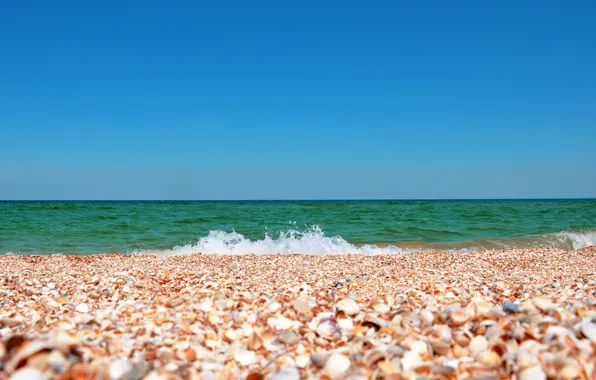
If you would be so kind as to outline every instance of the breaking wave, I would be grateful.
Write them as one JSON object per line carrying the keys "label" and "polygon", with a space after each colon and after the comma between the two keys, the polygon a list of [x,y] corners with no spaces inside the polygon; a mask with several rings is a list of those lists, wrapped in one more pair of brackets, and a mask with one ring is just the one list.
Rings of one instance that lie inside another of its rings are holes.
{"label": "breaking wave", "polygon": [[554,248],[566,250],[575,250],[596,244],[596,229],[558,232],[554,233],[504,239],[487,239],[462,242],[442,243],[403,242],[396,243],[353,245],[340,236],[327,236],[319,226],[314,226],[304,231],[290,230],[281,232],[276,239],[268,235],[262,240],[251,240],[236,232],[210,231],[208,235],[200,238],[196,244],[190,244],[160,251],[150,250],[137,251],[133,253],[169,255],[183,255],[197,253],[232,255],[250,254],[265,255],[288,254],[325,255],[344,254],[360,254],[371,255],[404,253],[422,251],[454,250],[497,249],[535,248]]}

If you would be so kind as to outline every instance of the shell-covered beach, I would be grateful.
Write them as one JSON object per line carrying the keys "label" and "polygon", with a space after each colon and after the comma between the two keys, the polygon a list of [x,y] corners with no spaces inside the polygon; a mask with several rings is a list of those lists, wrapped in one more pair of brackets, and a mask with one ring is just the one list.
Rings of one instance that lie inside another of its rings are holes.
{"label": "shell-covered beach", "polygon": [[452,379],[596,379],[596,247],[573,251],[546,249],[496,251],[418,253],[395,255],[271,256],[195,255],[164,257],[147,255],[42,256],[0,255],[0,379],[143,379],[203,378],[208,379],[346,379],[408,379],[429,378]]}

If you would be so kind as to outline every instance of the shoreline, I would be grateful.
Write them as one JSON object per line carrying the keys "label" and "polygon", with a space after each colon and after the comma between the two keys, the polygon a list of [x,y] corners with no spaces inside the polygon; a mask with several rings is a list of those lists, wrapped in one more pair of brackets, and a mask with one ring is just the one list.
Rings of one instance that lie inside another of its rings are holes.
{"label": "shoreline", "polygon": [[[98,378],[246,378],[294,379],[318,377],[364,379],[374,376],[378,378],[455,378],[470,377],[536,379],[543,377],[594,378],[596,368],[596,246],[578,250],[534,249],[417,252],[380,255],[345,254],[324,256],[298,255],[228,255],[198,254],[179,256],[124,254],[68,255],[0,255],[0,340],[0,379],[26,375],[70,379],[84,374]],[[27,336],[24,342],[6,340],[16,336]]]}

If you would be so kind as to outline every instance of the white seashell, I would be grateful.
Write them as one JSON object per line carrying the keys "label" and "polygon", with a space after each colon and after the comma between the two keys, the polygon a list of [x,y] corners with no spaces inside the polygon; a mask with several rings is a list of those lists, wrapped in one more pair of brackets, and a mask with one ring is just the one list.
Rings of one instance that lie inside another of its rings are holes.
{"label": "white seashell", "polygon": [[420,314],[420,318],[423,323],[428,326],[432,325],[433,321],[434,321],[434,317],[433,313],[428,310],[423,310]]}
{"label": "white seashell", "polygon": [[290,329],[293,325],[293,321],[289,319],[282,316],[278,318],[268,318],[267,322],[269,326],[273,327],[277,330],[285,330]]}
{"label": "white seashell", "polygon": [[526,368],[519,373],[519,380],[546,380],[547,378],[545,373],[540,366],[534,366]]}
{"label": "white seashell", "polygon": [[327,318],[329,319],[324,319],[317,325],[316,332],[322,337],[330,339],[335,339],[341,337],[341,331],[338,323],[333,319]]}
{"label": "white seashell", "polygon": [[23,361],[25,361],[29,358],[41,351],[48,350],[52,350],[54,347],[50,343],[42,341],[31,341],[24,344],[18,348],[15,354],[11,356],[9,360],[5,364],[4,369],[9,373],[13,372],[19,365]]}
{"label": "white seashell", "polygon": [[24,367],[24,368],[20,369],[12,374],[10,378],[10,380],[46,380],[47,378],[43,373],[36,369]]}
{"label": "white seashell", "polygon": [[340,319],[338,319],[337,322],[341,330],[344,334],[348,334],[352,332],[354,329],[354,325],[352,319],[344,318]]}
{"label": "white seashell", "polygon": [[244,366],[248,366],[252,364],[253,362],[255,357],[255,353],[252,351],[241,349],[234,355],[234,360],[238,362],[240,365]]}
{"label": "white seashell", "polygon": [[274,313],[280,309],[281,309],[281,304],[280,304],[276,301],[272,303],[271,303],[268,308],[272,313]]}
{"label": "white seashell", "polygon": [[83,303],[84,304],[80,304],[75,307],[75,310],[80,313],[84,313],[85,314],[89,312],[89,307],[87,304]]}
{"label": "white seashell", "polygon": [[419,341],[416,341],[411,344],[410,351],[415,353],[419,355],[427,354],[429,349],[427,343],[423,342],[425,341],[417,340]]}
{"label": "white seashell", "polygon": [[328,359],[330,355],[326,352],[317,352],[311,354],[310,358],[312,362],[317,368],[323,368]]}
{"label": "white seashell", "polygon": [[57,350],[55,350],[47,356],[46,360],[48,365],[53,369],[55,373],[63,373],[70,364],[63,353]]}
{"label": "white seashell", "polygon": [[309,304],[305,301],[301,299],[295,299],[292,305],[295,310],[299,313],[304,314],[308,314],[311,310],[312,309]]}
{"label": "white seashell", "polygon": [[300,355],[295,358],[296,366],[299,368],[304,368],[308,366],[310,362],[310,357],[306,355]]}
{"label": "white seashell", "polygon": [[380,313],[385,313],[389,311],[390,309],[389,305],[383,303],[379,303],[374,305],[374,310]]}
{"label": "white seashell", "polygon": [[269,375],[269,380],[300,380],[300,374],[297,368],[293,366],[287,366],[282,368],[278,371],[270,376]]}
{"label": "white seashell", "polygon": [[172,362],[170,362],[164,366],[164,370],[168,372],[176,372],[179,368],[179,367],[176,363]]}
{"label": "white seashell", "polygon": [[335,353],[330,356],[327,361],[323,369],[323,372],[330,376],[332,379],[336,379],[343,378],[349,369],[351,365],[350,359],[346,356],[341,354]]}
{"label": "white seashell", "polygon": [[544,312],[548,312],[554,308],[554,304],[552,303],[550,299],[543,297],[538,297],[532,300],[535,306],[539,309]]}
{"label": "white seashell", "polygon": [[401,364],[404,371],[408,371],[417,367],[423,363],[420,356],[418,352],[412,351],[411,350],[406,352],[401,360]]}
{"label": "white seashell", "polygon": [[55,300],[52,298],[46,298],[45,302],[46,302],[47,305],[55,309],[59,309],[60,308],[60,304]]}
{"label": "white seashell", "polygon": [[169,376],[168,375],[155,370],[151,372],[143,379],[146,380],[168,380],[169,378]]}
{"label": "white seashell", "polygon": [[475,358],[479,357],[480,353],[488,349],[488,342],[484,336],[476,336],[471,340],[469,344],[469,348],[472,354]]}
{"label": "white seashell", "polygon": [[360,307],[356,301],[351,298],[345,298],[340,301],[339,301],[337,305],[337,309],[344,312],[347,315],[355,315],[359,313],[360,311]]}
{"label": "white seashell", "polygon": [[596,343],[596,318],[584,318],[582,322],[581,323],[581,330],[584,336],[594,343]]}
{"label": "white seashell", "polygon": [[132,367],[128,360],[116,360],[110,364],[109,369],[110,378],[113,380],[117,380],[123,377],[131,371]]}

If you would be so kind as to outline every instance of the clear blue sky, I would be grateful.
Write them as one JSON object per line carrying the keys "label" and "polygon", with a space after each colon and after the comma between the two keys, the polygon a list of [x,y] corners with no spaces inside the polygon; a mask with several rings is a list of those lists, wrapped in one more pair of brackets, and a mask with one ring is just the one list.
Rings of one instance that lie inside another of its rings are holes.
{"label": "clear blue sky", "polygon": [[26,1],[4,1],[0,15],[0,199],[192,199],[596,197],[596,2],[592,1],[227,1]]}

